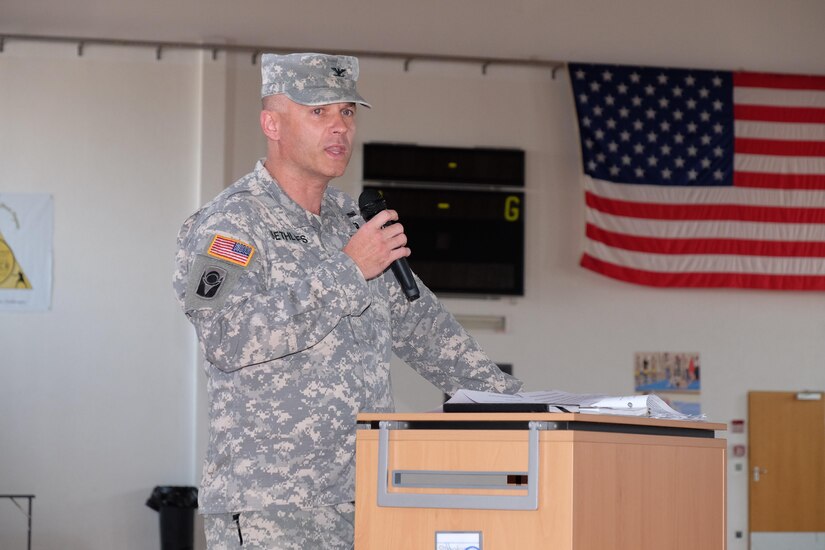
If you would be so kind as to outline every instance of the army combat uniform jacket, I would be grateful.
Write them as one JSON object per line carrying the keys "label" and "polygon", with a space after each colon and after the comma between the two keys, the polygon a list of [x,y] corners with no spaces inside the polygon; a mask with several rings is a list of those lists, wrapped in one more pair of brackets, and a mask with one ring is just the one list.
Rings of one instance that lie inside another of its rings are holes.
{"label": "army combat uniform jacket", "polygon": [[355,415],[360,411],[393,411],[389,364],[393,352],[442,390],[450,393],[461,387],[511,393],[519,390],[521,382],[500,372],[473,340],[420,282],[421,298],[408,303],[390,271],[367,282],[356,265],[342,250],[363,221],[352,198],[330,187],[324,195],[320,216],[307,212],[286,196],[259,160],[254,171],[229,187],[185,222],[179,236],[174,287],[180,303],[196,330],[203,351],[208,382],[210,435],[200,491],[202,513],[253,511],[280,506],[316,507],[354,500]]}

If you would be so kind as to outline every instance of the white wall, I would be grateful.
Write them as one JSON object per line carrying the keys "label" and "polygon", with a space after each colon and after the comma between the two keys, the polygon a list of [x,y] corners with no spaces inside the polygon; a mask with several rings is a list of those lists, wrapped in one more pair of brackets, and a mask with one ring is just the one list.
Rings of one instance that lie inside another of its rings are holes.
{"label": "white wall", "polygon": [[[89,47],[80,59],[72,46],[7,42],[0,58],[0,191],[50,193],[55,197],[55,279],[52,311],[35,314],[0,313],[0,492],[35,492],[35,549],[157,549],[157,515],[142,504],[155,484],[196,484],[205,431],[203,389],[191,330],[173,301],[170,285],[176,231],[185,217],[221,185],[247,172],[264,149],[257,129],[259,70],[244,54],[212,60],[194,52],[168,52],[157,62],[151,49]],[[746,418],[746,392],[751,389],[825,389],[825,374],[820,363],[825,351],[825,315],[818,294],[648,289],[605,279],[577,267],[584,224],[572,102],[566,73],[493,66],[485,77],[478,66],[414,62],[406,73],[401,63],[363,59],[361,91],[375,107],[359,111],[359,142],[385,140],[441,145],[521,147],[527,151],[527,296],[503,300],[447,300],[455,313],[506,315],[508,331],[475,334],[495,360],[512,363],[530,388],[613,393],[631,392],[634,351],[698,351],[703,365],[702,407],[712,421]],[[669,44],[667,36],[636,37],[616,51],[567,35],[572,43],[552,57],[734,68],[745,58],[749,69],[780,69],[783,56],[748,58],[744,29],[737,35],[729,25],[724,58],[712,57],[711,29],[705,27],[691,47]],[[400,410],[432,409],[441,395],[398,364],[393,370]],[[733,533],[747,528],[747,478],[731,468],[729,472],[729,550],[747,548]],[[10,504],[0,501],[0,548],[22,548],[23,518]],[[360,150],[338,185],[356,195],[360,189]],[[821,47],[795,57],[788,70],[817,72]],[[763,8],[764,14],[748,14],[748,22],[764,28],[781,13]],[[794,29],[785,25],[779,31],[792,41]],[[622,38],[605,22],[607,37]],[[642,46],[648,37],[663,48]]]}
{"label": "white wall", "polygon": [[[176,309],[171,290],[175,236],[181,221],[196,205],[196,67],[193,53],[172,55],[158,63],[150,51],[95,49],[78,58],[73,46],[7,45],[0,61],[0,191],[52,194],[55,211],[53,306],[49,312],[25,314],[0,313],[0,493],[34,493],[34,548],[68,550],[157,548],[157,514],[143,505],[155,484],[191,484],[195,482],[194,395],[194,344],[189,325]],[[0,500],[0,549],[25,548],[25,520],[9,501]]]}

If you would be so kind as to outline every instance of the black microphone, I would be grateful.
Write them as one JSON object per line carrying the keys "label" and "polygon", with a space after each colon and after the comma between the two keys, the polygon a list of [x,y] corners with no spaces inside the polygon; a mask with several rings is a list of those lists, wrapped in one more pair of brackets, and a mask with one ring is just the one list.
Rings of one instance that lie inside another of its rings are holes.
{"label": "black microphone", "polygon": [[[414,301],[421,295],[408,263],[406,257],[401,257],[393,262],[390,266],[403,291],[410,302]],[[382,211],[387,209],[386,201],[378,191],[373,189],[366,189],[360,194],[358,202],[360,211],[363,218],[368,221],[377,214]],[[392,221],[385,225],[389,225],[396,222]]]}

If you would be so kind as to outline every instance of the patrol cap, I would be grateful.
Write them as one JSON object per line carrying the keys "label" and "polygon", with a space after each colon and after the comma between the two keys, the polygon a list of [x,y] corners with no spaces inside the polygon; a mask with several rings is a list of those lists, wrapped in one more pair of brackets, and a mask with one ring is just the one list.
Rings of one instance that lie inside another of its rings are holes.
{"label": "patrol cap", "polygon": [[359,75],[359,64],[357,58],[349,56],[330,55],[317,53],[295,53],[286,55],[270,54],[263,54],[261,58],[262,85],[261,97],[279,94],[283,94],[296,103],[311,106],[335,103],[358,103],[367,107],[372,107],[357,93],[355,85]]}

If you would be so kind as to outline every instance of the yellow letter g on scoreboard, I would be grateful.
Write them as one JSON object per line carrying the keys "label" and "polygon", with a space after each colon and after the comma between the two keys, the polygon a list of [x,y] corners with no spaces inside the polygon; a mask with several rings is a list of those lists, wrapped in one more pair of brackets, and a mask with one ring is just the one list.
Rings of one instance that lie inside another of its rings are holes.
{"label": "yellow letter g on scoreboard", "polygon": [[510,222],[514,222],[518,220],[520,215],[520,210],[519,206],[521,202],[520,197],[512,195],[505,198],[504,209],[504,216],[505,220]]}

